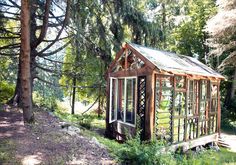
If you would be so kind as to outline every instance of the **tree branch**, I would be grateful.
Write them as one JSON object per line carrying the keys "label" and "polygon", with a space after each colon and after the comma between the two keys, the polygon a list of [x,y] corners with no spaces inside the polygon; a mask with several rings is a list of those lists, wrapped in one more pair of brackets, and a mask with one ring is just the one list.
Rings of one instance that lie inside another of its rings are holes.
{"label": "tree branch", "polygon": [[[62,61],[60,61],[49,59],[44,57],[40,57],[43,58],[45,60],[49,61],[53,63],[66,64]],[[69,63],[67,64],[71,64],[73,63]]]}
{"label": "tree branch", "polygon": [[19,37],[13,36],[8,36],[10,37],[6,36],[8,37],[0,37],[0,39],[13,39],[20,38],[20,35]]}
{"label": "tree branch", "polygon": [[20,9],[21,7],[15,2],[11,0],[9,0],[14,6]]}
{"label": "tree branch", "polygon": [[4,15],[0,15],[0,18],[3,19],[5,18],[6,19],[18,21],[20,21],[20,18],[18,17],[19,18],[15,17],[16,18],[12,17],[9,17]]}
{"label": "tree branch", "polygon": [[15,43],[17,44],[11,44],[4,46],[0,47],[0,50],[7,49],[19,48],[20,47],[20,43]]}
{"label": "tree branch", "polygon": [[59,32],[58,33],[58,34],[52,43],[47,46],[42,50],[39,52],[38,51],[38,55],[42,54],[43,53],[53,45],[54,45],[59,38],[67,23],[69,18],[69,16],[70,2],[72,1],[68,0],[67,1],[67,3],[66,12],[63,24]]}
{"label": "tree branch", "polygon": [[48,53],[44,53],[39,55],[39,57],[43,57],[50,56],[62,50],[68,46],[71,42],[71,40],[69,41],[65,44],[59,48],[55,50]]}
{"label": "tree branch", "polygon": [[[58,41],[66,39],[72,37],[74,35],[68,35],[70,36],[63,37],[58,39]],[[53,42],[55,40],[48,40],[44,39],[43,42]]]}
{"label": "tree branch", "polygon": [[37,47],[43,40],[47,32],[48,26],[49,13],[50,9],[51,0],[46,0],[45,6],[45,10],[43,20],[43,24],[41,30],[40,35],[37,39],[35,43],[34,45],[33,43],[33,47]]}
{"label": "tree branch", "polygon": [[20,55],[20,53],[11,54],[7,53],[2,53],[0,52],[1,57],[2,56],[6,56],[11,57]]}
{"label": "tree branch", "polygon": [[0,3],[0,6],[12,7],[17,8],[19,7],[15,6],[3,3]]}

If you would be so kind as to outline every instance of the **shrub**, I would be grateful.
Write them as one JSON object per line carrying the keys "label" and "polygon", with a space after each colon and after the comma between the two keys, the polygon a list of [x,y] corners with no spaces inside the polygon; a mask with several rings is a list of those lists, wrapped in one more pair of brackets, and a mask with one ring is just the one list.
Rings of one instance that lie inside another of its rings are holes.
{"label": "shrub", "polygon": [[173,154],[169,153],[163,153],[162,150],[163,152],[164,143],[155,141],[149,142],[141,142],[139,135],[138,134],[135,138],[127,140],[125,144],[118,150],[115,154],[118,160],[119,161],[123,164],[144,164],[148,165],[155,164],[176,164],[174,158]]}
{"label": "shrub", "polygon": [[15,86],[11,84],[7,83],[9,82],[3,81],[1,82],[0,83],[0,103],[5,103],[13,96],[14,92],[14,88]]}

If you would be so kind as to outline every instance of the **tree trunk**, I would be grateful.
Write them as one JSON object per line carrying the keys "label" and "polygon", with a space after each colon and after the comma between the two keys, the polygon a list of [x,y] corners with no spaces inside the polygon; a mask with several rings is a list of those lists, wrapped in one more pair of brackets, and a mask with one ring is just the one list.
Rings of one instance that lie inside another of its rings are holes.
{"label": "tree trunk", "polygon": [[21,44],[20,63],[20,73],[21,89],[22,93],[21,97],[23,113],[24,121],[27,122],[31,122],[34,120],[34,116],[32,110],[32,97],[31,84],[31,80],[30,61],[31,61],[30,56],[31,49],[30,48],[30,1],[28,0],[21,0]]}
{"label": "tree trunk", "polygon": [[73,88],[72,99],[72,105],[71,114],[74,114],[74,110],[75,100],[76,86],[76,77],[74,77],[73,80],[73,85],[72,90]]}
{"label": "tree trunk", "polygon": [[16,106],[20,106],[21,105],[20,101],[21,93],[21,85],[20,81],[21,69],[20,61],[19,60],[18,69],[17,78],[15,90],[13,97],[7,102],[7,104]]}
{"label": "tree trunk", "polygon": [[234,76],[232,82],[231,96],[231,100],[235,97],[236,93],[236,68],[235,66]]}
{"label": "tree trunk", "polygon": [[[22,98],[21,85],[21,78],[20,80],[21,74],[21,68],[20,59],[19,61],[18,68],[17,79],[16,83],[15,92],[13,96],[7,103],[7,104],[21,107],[22,103],[21,104],[21,99],[19,98]],[[34,79],[37,73],[36,72],[36,57],[35,59],[37,52],[31,51],[31,56],[30,67],[31,87],[31,91],[33,91],[33,85]],[[31,99],[32,101],[32,98]]]}
{"label": "tree trunk", "polygon": [[[30,67],[31,87],[31,91],[33,91],[33,82],[36,75],[36,58],[38,51],[37,53],[36,47],[33,47],[33,46],[37,39],[36,33],[37,29],[36,22],[36,10],[38,5],[39,5],[37,1],[35,0],[31,0],[31,1],[29,4],[31,9],[30,14],[30,39],[29,37],[31,47],[30,56]],[[8,102],[8,104],[17,106],[21,107],[22,103],[21,102],[22,95],[21,88],[21,81],[20,77],[21,73],[20,64],[20,59],[19,62],[18,69],[16,86],[15,88],[15,92],[13,96]],[[32,101],[32,98],[31,99]]]}
{"label": "tree trunk", "polygon": [[101,115],[101,84],[99,85],[98,98],[99,96],[98,105],[98,117],[102,116]]}

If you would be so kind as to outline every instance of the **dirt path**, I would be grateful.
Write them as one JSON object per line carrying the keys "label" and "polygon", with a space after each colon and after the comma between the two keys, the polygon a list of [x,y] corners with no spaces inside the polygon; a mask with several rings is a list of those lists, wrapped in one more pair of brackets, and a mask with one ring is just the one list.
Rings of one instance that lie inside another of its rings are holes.
{"label": "dirt path", "polygon": [[15,149],[14,153],[18,163],[19,162],[24,165],[43,164],[115,164],[105,148],[93,139],[93,140],[87,137],[82,136],[79,132],[79,130],[69,133],[67,129],[61,129],[61,123],[58,118],[54,117],[43,111],[39,111],[35,112],[36,121],[34,125],[24,125],[22,118],[22,114],[18,109],[8,111],[10,110],[0,111],[0,142],[6,140],[11,140],[15,145]]}

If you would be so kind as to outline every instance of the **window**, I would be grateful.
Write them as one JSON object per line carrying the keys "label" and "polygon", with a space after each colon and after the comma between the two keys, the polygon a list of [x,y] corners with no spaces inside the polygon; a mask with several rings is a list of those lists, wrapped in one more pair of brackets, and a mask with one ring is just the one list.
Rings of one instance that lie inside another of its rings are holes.
{"label": "window", "polygon": [[217,104],[218,99],[217,94],[217,89],[218,91],[217,87],[218,89],[217,84],[212,84],[211,87],[211,100],[212,98],[211,103],[211,112],[217,112],[217,107],[218,109]]}
{"label": "window", "polygon": [[118,120],[122,120],[123,122],[124,118],[124,114],[125,100],[125,88],[124,90],[125,84],[125,80],[123,79],[118,79],[118,85],[117,90],[118,88],[116,95],[118,96],[117,99],[118,104],[117,109],[117,118]]}
{"label": "window", "polygon": [[135,112],[134,114],[135,110],[135,96],[136,92],[135,94],[136,88],[136,79],[127,79],[126,90],[127,88],[126,93],[127,91],[126,98],[126,122],[129,123],[134,124]]}
{"label": "window", "polygon": [[116,120],[133,125],[135,124],[136,101],[137,85],[137,78],[132,77],[129,77],[125,78],[111,78],[110,81],[110,119],[110,123]]}
{"label": "window", "polygon": [[155,117],[155,134],[158,140],[159,139],[164,139],[168,141],[171,141],[171,130],[170,126],[171,120],[171,115],[173,99],[173,77],[165,76],[161,75],[157,75],[156,80],[156,87],[155,106],[156,110]]}
{"label": "window", "polygon": [[196,111],[196,106],[197,106],[196,102],[197,98],[195,97],[197,97],[196,92],[196,80],[189,80],[188,93],[189,91],[188,98],[188,103],[187,116],[191,116],[195,115]]}

